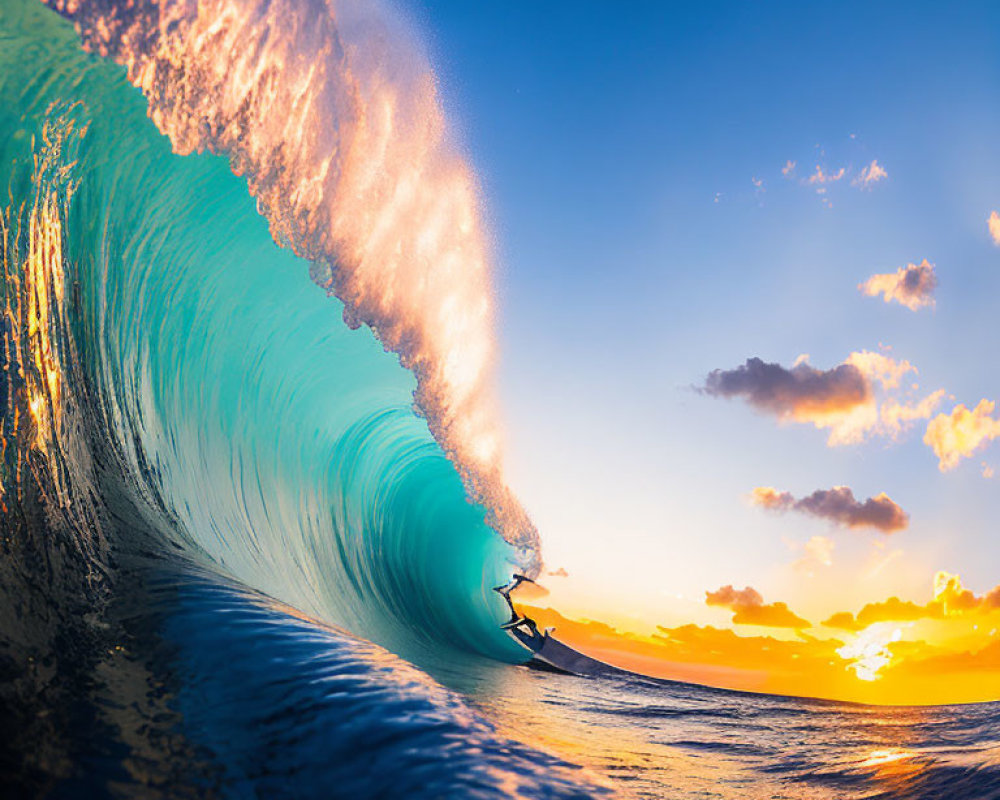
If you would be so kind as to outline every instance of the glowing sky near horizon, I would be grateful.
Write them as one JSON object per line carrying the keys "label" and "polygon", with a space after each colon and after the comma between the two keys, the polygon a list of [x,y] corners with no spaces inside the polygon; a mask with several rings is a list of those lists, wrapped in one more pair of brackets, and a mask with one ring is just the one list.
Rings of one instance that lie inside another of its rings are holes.
{"label": "glowing sky near horizon", "polygon": [[[815,6],[716,4],[685,8],[655,3],[468,4],[429,0],[406,5],[428,33],[444,95],[460,121],[492,215],[500,262],[502,370],[509,481],[539,527],[548,569],[566,571],[545,581],[559,610],[649,630],[656,625],[732,625],[732,612],[705,599],[723,586],[748,587],[813,622],[895,596],[921,605],[931,600],[935,573],[946,569],[981,597],[999,583],[1000,427],[989,404],[1000,399],[1000,366],[992,349],[1000,281],[1000,225],[988,222],[1000,205],[1000,52],[995,45],[1000,9],[983,1],[950,8],[908,4]],[[801,363],[821,374],[847,363],[859,363],[873,393],[832,422],[804,406],[757,391],[698,392],[713,371],[735,371],[754,357],[792,371]],[[832,506],[836,487],[848,487],[857,506],[884,495],[906,515],[906,524],[854,525],[867,512]],[[875,354],[908,366],[890,385],[856,354]],[[754,490],[771,487],[790,498],[778,509],[755,502]]]}

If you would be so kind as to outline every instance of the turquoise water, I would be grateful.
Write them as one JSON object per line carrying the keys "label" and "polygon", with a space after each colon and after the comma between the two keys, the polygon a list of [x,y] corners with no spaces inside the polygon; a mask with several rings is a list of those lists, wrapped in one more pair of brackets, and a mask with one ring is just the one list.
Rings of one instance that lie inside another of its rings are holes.
{"label": "turquoise water", "polygon": [[310,280],[308,263],[276,245],[245,186],[221,155],[177,155],[146,116],[146,100],[125,79],[122,68],[82,52],[72,26],[33,2],[5,3],[0,126],[16,134],[3,140],[0,180],[29,195],[31,154],[47,121],[68,117],[87,132],[62,154],[78,187],[68,205],[65,234],[68,281],[78,284],[81,304],[72,317],[89,388],[136,492],[161,504],[163,513],[153,521],[159,531],[226,574],[308,613],[378,641],[404,648],[414,636],[436,638],[441,630],[458,647],[513,661],[519,654],[495,626],[504,614],[489,588],[506,581],[515,561],[511,549],[484,521],[484,510],[468,502],[460,478],[413,409],[414,378],[366,329],[350,330],[342,321],[343,305]]}

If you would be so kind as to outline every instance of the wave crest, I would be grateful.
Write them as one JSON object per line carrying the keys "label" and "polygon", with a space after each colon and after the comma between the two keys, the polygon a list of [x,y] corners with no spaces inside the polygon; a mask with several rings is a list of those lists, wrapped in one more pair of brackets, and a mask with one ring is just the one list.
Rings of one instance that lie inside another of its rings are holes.
{"label": "wave crest", "polygon": [[123,9],[106,0],[44,0],[48,5],[74,21],[86,47],[123,64],[149,102],[149,115],[177,152],[209,151],[228,155],[234,173],[245,176],[276,241],[313,262],[312,277],[345,303],[344,320],[353,327],[365,323],[417,378],[415,402],[439,444],[461,473],[469,494],[491,512],[491,524],[519,550],[529,575],[539,570],[537,530],[503,481],[500,436],[493,383],[494,313],[489,245],[474,174],[450,133],[431,66],[405,23],[380,5],[341,0],[251,0],[205,0],[195,3],[136,0]]}

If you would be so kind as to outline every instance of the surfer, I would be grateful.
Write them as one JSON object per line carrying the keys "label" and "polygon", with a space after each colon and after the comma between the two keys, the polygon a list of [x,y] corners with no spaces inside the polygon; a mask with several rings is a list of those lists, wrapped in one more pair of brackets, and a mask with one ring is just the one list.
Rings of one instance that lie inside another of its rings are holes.
{"label": "surfer", "polygon": [[521,574],[514,573],[511,581],[503,585],[494,587],[494,591],[503,596],[510,610],[510,619],[500,627],[506,630],[513,630],[523,626],[527,628],[530,639],[534,640],[540,636],[535,621],[528,617],[519,614],[513,604],[510,594],[524,582],[535,583],[533,580]]}

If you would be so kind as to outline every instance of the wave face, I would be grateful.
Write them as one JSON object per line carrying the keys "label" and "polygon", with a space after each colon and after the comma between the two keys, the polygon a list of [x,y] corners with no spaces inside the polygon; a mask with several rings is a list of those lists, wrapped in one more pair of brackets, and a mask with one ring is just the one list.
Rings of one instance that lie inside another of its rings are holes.
{"label": "wave face", "polygon": [[[127,25],[106,4],[63,9],[121,43],[143,41],[151,54],[122,56],[150,99],[149,112],[171,139],[159,136],[146,117],[146,105],[114,66],[79,52],[64,27],[49,23],[62,48],[27,48],[5,66],[4,128],[18,132],[4,144],[5,183],[23,187],[8,211],[11,244],[28,229],[23,263],[8,266],[51,294],[24,304],[41,322],[26,319],[25,347],[41,335],[25,394],[35,423],[34,451],[54,460],[67,445],[65,397],[86,387],[86,409],[109,437],[130,490],[158,512],[151,523],[165,539],[204,555],[226,573],[309,614],[386,643],[425,637],[501,658],[517,657],[495,626],[501,610],[489,591],[515,568],[534,565],[533,528],[507,529],[512,545],[495,534],[500,507],[468,502],[484,463],[495,458],[484,396],[490,346],[488,278],[470,174],[446,140],[432,86],[422,71],[407,84],[376,69],[386,51],[348,58],[346,41],[333,13],[302,3],[294,14],[279,3],[251,10],[198,5],[206,14],[186,17],[193,4],[133,9]],[[345,306],[318,289],[298,255],[274,245],[273,236],[330,270],[323,280],[348,300]],[[338,312],[373,325],[383,345],[400,352],[407,371],[367,331],[353,331],[338,320]],[[206,63],[225,65],[240,97],[228,96],[223,74],[206,73]],[[270,225],[261,218],[230,166],[246,176]],[[230,162],[212,155],[181,155],[207,146],[229,155]],[[375,105],[397,120],[374,129]],[[73,340],[80,357],[56,346],[59,336]],[[275,58],[294,65],[289,74],[275,75]],[[301,29],[308,18],[321,20],[310,36]],[[263,107],[300,110],[276,118]],[[209,17],[221,26],[215,38],[204,27]],[[69,463],[48,470],[54,477],[73,470]],[[354,17],[344,24],[367,29],[367,20]],[[395,123],[410,131],[396,144]]]}

